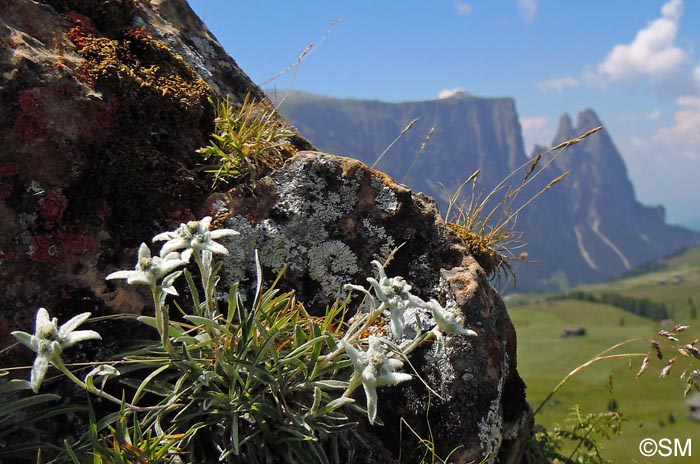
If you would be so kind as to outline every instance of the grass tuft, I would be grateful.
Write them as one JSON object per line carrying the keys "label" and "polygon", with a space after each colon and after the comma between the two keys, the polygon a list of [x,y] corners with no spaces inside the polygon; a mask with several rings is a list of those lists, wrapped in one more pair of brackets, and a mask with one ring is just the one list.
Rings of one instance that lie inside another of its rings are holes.
{"label": "grass tuft", "polygon": [[248,176],[253,182],[269,171],[281,166],[285,158],[285,154],[294,154],[296,150],[291,139],[295,134],[294,130],[283,120],[275,107],[264,101],[257,101],[248,94],[241,105],[237,109],[229,98],[216,102],[210,100],[216,107],[215,131],[209,145],[198,150],[206,160],[213,158],[216,162],[215,166],[207,168],[207,172],[214,173],[214,184]]}
{"label": "grass tuft", "polygon": [[[445,218],[446,225],[454,231],[471,251],[474,257],[489,275],[499,277],[503,274],[512,276],[515,282],[516,277],[511,262],[517,259],[525,259],[527,255],[521,254],[516,257],[515,250],[523,246],[522,232],[515,230],[518,215],[545,192],[568,177],[569,170],[556,177],[517,207],[516,201],[525,188],[529,186],[565,149],[582,141],[601,130],[603,126],[598,126],[573,139],[564,142],[536,156],[531,160],[515,169],[502,180],[485,196],[478,192],[477,187],[480,170],[475,171],[462,183],[450,197]],[[513,188],[509,182],[525,169],[525,173],[517,187]],[[471,192],[464,201],[463,191],[471,183]]]}

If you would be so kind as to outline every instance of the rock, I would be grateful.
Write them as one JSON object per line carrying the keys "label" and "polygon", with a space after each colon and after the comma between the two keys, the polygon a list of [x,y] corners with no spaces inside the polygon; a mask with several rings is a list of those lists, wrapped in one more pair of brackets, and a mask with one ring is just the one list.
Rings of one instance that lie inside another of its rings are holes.
{"label": "rock", "polygon": [[[134,255],[124,254],[166,227],[193,218],[211,189],[207,179],[200,174],[201,157],[194,151],[207,144],[213,128],[213,109],[207,98],[231,93],[233,101],[242,101],[246,94],[263,99],[263,94],[228,56],[184,0],[155,0],[150,2],[61,0],[39,2],[19,0],[0,3],[0,144],[0,280],[0,349],[14,342],[8,331],[32,327],[35,310],[43,305],[62,320],[82,311],[104,312],[106,303],[111,311],[140,313],[151,299],[143,292],[115,295],[104,281],[104,275],[117,268],[133,267]],[[303,138],[296,137],[296,148],[311,147]]]}
{"label": "rock", "polygon": [[[426,436],[427,424],[444,436],[437,451],[443,456],[460,446],[453,459],[479,459],[488,455],[487,462],[516,462],[530,423],[530,414],[516,369],[515,333],[499,296],[454,234],[443,226],[432,200],[400,186],[387,176],[353,159],[306,151],[287,160],[284,167],[250,185],[214,195],[206,178],[200,174],[197,149],[207,144],[213,127],[213,111],[206,99],[227,92],[238,102],[248,93],[262,99],[262,92],[244,75],[183,0],[106,0],[0,1],[0,144],[0,280],[0,348],[2,365],[31,364],[31,353],[3,349],[16,341],[8,333],[16,328],[32,332],[35,310],[42,305],[63,322],[78,312],[92,311],[94,315],[153,311],[144,288],[116,286],[103,280],[113,270],[133,268],[137,245],[157,233],[212,210],[217,212],[217,222],[242,231],[238,241],[229,241],[231,256],[225,267],[226,278],[252,283],[251,275],[240,268],[253,263],[253,250],[257,247],[269,278],[286,264],[290,266],[279,286],[297,290],[297,298],[318,313],[342,293],[343,282],[366,283],[372,259],[384,259],[401,244],[386,270],[392,275],[401,275],[411,282],[417,295],[454,306],[480,337],[471,340],[447,335],[445,356],[437,357],[429,345],[415,352],[415,367],[441,398],[428,398],[427,390],[419,381],[382,391],[379,413],[386,425],[372,428],[364,421],[358,433],[365,436],[355,453],[355,462],[395,460],[399,411],[416,431]],[[102,332],[104,341],[66,354],[76,360],[102,359],[135,333],[123,326],[112,326]],[[312,148],[300,135],[292,140],[297,150]],[[413,444],[407,437],[404,452],[413,452]]]}
{"label": "rock", "polygon": [[[225,259],[226,285],[238,281],[254,284],[254,252],[257,248],[267,276],[273,279],[284,265],[288,265],[279,287],[296,289],[298,298],[313,313],[321,313],[334,300],[345,296],[343,283],[367,284],[364,278],[373,275],[372,259],[385,260],[398,247],[386,268],[387,276],[404,276],[413,287],[413,292],[424,299],[435,298],[444,306],[458,308],[470,327],[478,332],[476,339],[448,334],[445,351],[436,355],[432,343],[417,350],[410,360],[418,373],[440,397],[434,395],[418,380],[380,391],[379,414],[385,424],[381,427],[371,427],[365,423],[361,433],[379,436],[388,453],[396,453],[401,417],[423,437],[428,438],[430,431],[435,435],[438,455],[444,457],[455,449],[450,462],[519,462],[525,437],[529,434],[532,417],[516,367],[516,334],[503,302],[483,271],[457,238],[443,223],[432,200],[420,194],[416,195],[387,176],[356,160],[317,152],[300,152],[292,157],[273,175],[260,181],[254,189],[242,188],[211,197],[209,201],[220,223],[242,233],[225,241],[231,255]],[[403,456],[412,456],[417,444],[404,429]],[[415,323],[407,316],[408,325]]]}

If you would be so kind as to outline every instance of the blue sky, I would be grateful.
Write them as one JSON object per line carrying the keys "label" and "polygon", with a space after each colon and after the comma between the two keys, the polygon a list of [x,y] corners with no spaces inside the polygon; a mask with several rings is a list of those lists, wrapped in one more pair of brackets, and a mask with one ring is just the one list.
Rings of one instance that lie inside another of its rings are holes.
{"label": "blue sky", "polygon": [[645,204],[664,204],[671,222],[700,217],[700,79],[700,1],[590,0],[583,2],[548,0],[454,0],[350,1],[284,0],[274,1],[188,0],[191,5],[241,67],[259,85],[293,63],[311,45],[301,64],[264,87],[288,88],[341,97],[400,101],[432,99],[458,89],[480,96],[509,96],[515,98],[528,149],[535,143],[548,144],[562,113],[576,114],[587,107],[595,110],[611,133],[626,162],[639,199]]}

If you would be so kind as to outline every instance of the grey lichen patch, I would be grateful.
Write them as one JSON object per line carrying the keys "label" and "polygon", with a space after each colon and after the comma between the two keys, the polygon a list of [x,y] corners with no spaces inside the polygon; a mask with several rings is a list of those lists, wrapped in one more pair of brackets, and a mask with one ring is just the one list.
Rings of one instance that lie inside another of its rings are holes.
{"label": "grey lichen patch", "polygon": [[493,463],[504,438],[502,435],[503,425],[503,416],[501,408],[501,403],[504,383],[509,374],[509,356],[505,352],[500,376],[497,388],[497,396],[491,401],[488,412],[478,422],[478,436],[484,455],[488,456],[488,463]]}
{"label": "grey lichen patch", "polygon": [[342,242],[337,240],[331,240],[323,243],[319,246],[309,250],[308,256],[309,260],[309,276],[321,284],[322,291],[327,295],[337,298],[343,295],[343,286],[346,282],[345,276],[355,275],[360,270],[357,262],[357,258],[352,252],[349,247]]}
{"label": "grey lichen patch", "polygon": [[417,281],[422,276],[426,275],[432,271],[431,266],[431,261],[430,257],[425,254],[421,254],[412,260],[412,265],[409,270],[409,278]]}
{"label": "grey lichen patch", "polygon": [[246,271],[254,268],[254,253],[258,246],[258,242],[261,236],[261,231],[242,216],[238,214],[228,219],[226,223],[226,227],[238,231],[239,235],[230,238],[224,242],[224,246],[228,249],[229,255],[223,258],[224,265],[223,269],[229,285],[223,286],[226,288],[235,282],[239,282],[243,283],[247,280]]}
{"label": "grey lichen patch", "polygon": [[[231,254],[226,260],[225,268],[231,283],[244,278],[243,271],[236,271],[236,266],[245,268],[250,279],[254,265],[254,250],[258,250],[261,264],[275,272],[279,272],[286,267],[285,277],[295,281],[307,278],[317,283],[321,290],[307,304],[328,304],[338,297],[344,295],[343,285],[353,279],[360,270],[359,259],[347,244],[340,240],[337,233],[339,222],[350,216],[358,202],[359,180],[362,173],[355,172],[354,176],[344,176],[341,165],[320,156],[315,158],[301,157],[293,160],[282,169],[273,174],[271,178],[275,185],[276,197],[269,216],[256,223],[249,221],[240,214],[226,220],[226,227],[236,230],[241,234],[229,240]],[[385,238],[385,245],[390,241]]]}
{"label": "grey lichen patch", "polygon": [[502,440],[501,432],[502,426],[502,415],[499,408],[499,401],[495,400],[492,403],[486,416],[481,419],[478,424],[478,436],[484,455],[488,457],[486,462],[491,463],[495,462],[495,458]]}
{"label": "grey lichen patch", "polygon": [[394,191],[386,185],[382,179],[377,176],[373,175],[371,177],[371,185],[377,194],[375,198],[375,204],[380,210],[390,214],[395,212],[398,207],[398,199]]}
{"label": "grey lichen patch", "polygon": [[[274,180],[278,187],[278,208],[289,214],[300,214],[305,215],[310,219],[319,221],[324,224],[337,220],[351,212],[357,204],[357,195],[359,187],[358,178],[352,178],[342,177],[339,165],[331,162],[322,157],[311,159],[295,159],[286,169],[280,171],[274,175]],[[335,185],[329,185],[329,174],[336,176],[331,179]]]}
{"label": "grey lichen patch", "polygon": [[379,253],[372,256],[382,262],[386,261],[396,245],[393,237],[388,234],[383,226],[376,225],[368,218],[364,218],[358,228],[358,232],[362,237],[375,239],[381,241],[382,245],[380,246]]}

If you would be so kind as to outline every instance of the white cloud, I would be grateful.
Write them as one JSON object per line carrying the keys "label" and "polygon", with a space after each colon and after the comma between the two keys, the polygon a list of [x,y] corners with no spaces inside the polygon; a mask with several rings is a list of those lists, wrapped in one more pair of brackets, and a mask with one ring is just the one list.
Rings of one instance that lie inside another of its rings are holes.
{"label": "white cloud", "polygon": [[437,98],[440,99],[450,98],[456,96],[458,96],[466,94],[465,90],[462,88],[456,87],[458,88],[453,88],[451,89],[447,88],[440,91],[438,94]]}
{"label": "white cloud", "polygon": [[526,22],[530,22],[534,20],[538,7],[536,0],[516,0],[516,1],[520,14]]}
{"label": "white cloud", "polygon": [[669,127],[661,127],[653,137],[653,141],[660,145],[660,149],[672,156],[677,157],[694,160],[700,160],[700,122],[700,97],[685,96],[677,99],[677,103],[683,108],[676,112],[674,116],[674,124]]}
{"label": "white cloud", "polygon": [[602,89],[611,83],[635,84],[646,81],[659,95],[675,97],[681,95],[700,94],[700,64],[693,69],[690,59],[692,51],[678,47],[678,35],[683,9],[683,0],[669,0],[661,7],[661,16],[637,32],[633,40],[629,43],[615,45],[605,58],[593,69],[587,69],[578,77],[557,77],[538,83],[536,87],[545,92],[554,90],[559,92],[568,87],[583,85],[592,88]]}
{"label": "white cloud", "polygon": [[679,75],[687,73],[688,55],[686,51],[678,47],[676,42],[683,5],[683,0],[669,0],[661,9],[662,16],[652,22],[645,28],[638,31],[633,41],[627,44],[616,45],[602,63],[598,65],[598,72],[612,81],[622,81],[633,82],[643,77],[649,78],[655,85],[666,85],[670,82],[677,80]]}
{"label": "white cloud", "polygon": [[555,91],[559,92],[563,91],[566,87],[575,87],[580,85],[580,81],[576,78],[571,76],[566,76],[562,77],[556,77],[537,83],[537,87],[544,92]]}
{"label": "white cloud", "polygon": [[463,16],[469,15],[472,11],[472,6],[465,2],[458,0],[454,1],[455,8],[456,10],[458,15]]}
{"label": "white cloud", "polygon": [[678,105],[688,107],[700,107],[700,97],[689,96],[685,96],[677,99],[676,102]]}
{"label": "white cloud", "polygon": [[623,115],[617,118],[618,122],[627,122],[650,121],[658,121],[661,117],[662,113],[660,109],[656,109],[647,113],[635,113]]}
{"label": "white cloud", "polygon": [[520,117],[520,123],[522,130],[524,145],[526,153],[531,153],[535,145],[545,145],[549,144],[554,134],[554,129],[551,125],[551,118],[544,116],[533,116],[529,117]]}

